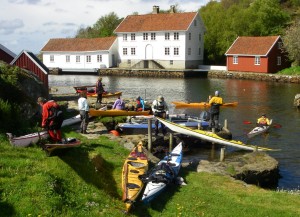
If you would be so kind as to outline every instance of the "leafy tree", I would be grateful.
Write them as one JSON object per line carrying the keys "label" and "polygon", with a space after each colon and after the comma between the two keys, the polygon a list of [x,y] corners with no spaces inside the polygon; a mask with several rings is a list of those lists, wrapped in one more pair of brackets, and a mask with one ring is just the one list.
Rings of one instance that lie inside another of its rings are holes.
{"label": "leafy tree", "polygon": [[294,61],[293,64],[293,65],[298,66],[300,65],[300,26],[300,20],[299,20],[294,23],[288,28],[287,29],[284,36],[283,35],[284,48],[287,50],[290,60]]}
{"label": "leafy tree", "polygon": [[85,28],[81,27],[80,28],[77,32],[76,36],[74,37],[79,38],[91,38],[102,37],[106,37],[114,35],[113,31],[114,31],[117,26],[119,25],[122,20],[113,12],[112,12],[107,15],[100,17],[96,23],[91,27],[90,26]]}

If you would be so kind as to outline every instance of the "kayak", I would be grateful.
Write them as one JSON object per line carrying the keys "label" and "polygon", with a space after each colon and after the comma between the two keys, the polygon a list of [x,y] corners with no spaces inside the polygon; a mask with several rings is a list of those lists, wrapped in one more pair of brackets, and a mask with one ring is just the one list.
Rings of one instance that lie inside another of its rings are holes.
{"label": "kayak", "polygon": [[130,212],[129,211],[132,205],[136,200],[143,188],[144,184],[139,178],[140,175],[144,175],[147,172],[148,168],[148,160],[147,155],[143,146],[142,142],[140,142],[137,146],[133,148],[129,155],[126,159],[123,166],[122,173],[122,190],[123,192],[122,199],[125,204],[126,212]]}
{"label": "kayak", "polygon": [[43,145],[43,148],[46,152],[49,157],[53,151],[57,149],[62,149],[76,147],[81,145],[81,141],[75,138],[68,138],[64,141],[66,142],[62,144],[56,143],[58,144],[47,144]]}
{"label": "kayak", "polygon": [[[87,86],[75,86],[73,87],[78,94],[82,92],[86,92],[88,97],[97,97],[96,88],[95,90],[95,85],[89,85]],[[115,92],[113,93],[105,92],[102,94],[102,98],[104,98],[117,97],[122,95],[122,92]]]}
{"label": "kayak", "polygon": [[210,142],[222,145],[230,146],[246,150],[250,150],[252,151],[256,150],[261,151],[275,151],[272,149],[263,147],[259,147],[254,145],[244,144],[243,142],[234,140],[228,140],[221,137],[216,134],[209,131],[197,130],[192,129],[187,127],[181,126],[175,123],[159,118],[158,118],[160,122],[161,122],[172,131],[180,133],[186,135],[194,137]]}
{"label": "kayak", "polygon": [[174,182],[178,175],[181,166],[182,158],[182,152],[183,146],[182,148],[182,143],[179,143],[172,151],[169,155],[163,158],[149,173],[145,175],[140,177],[142,180],[146,185],[144,192],[141,201],[147,204],[160,194],[166,187]]}
{"label": "kayak", "polygon": [[49,135],[47,131],[40,131],[42,132],[37,132],[21,136],[17,137],[14,136],[10,133],[6,133],[11,144],[12,145],[18,147],[27,147],[31,144],[35,144],[36,143],[41,139],[46,139],[50,136]]}
{"label": "kayak", "polygon": [[[189,103],[177,101],[174,101],[171,103],[175,104],[176,107],[195,107],[193,108],[200,107],[210,107],[210,105],[206,102],[193,103]],[[231,103],[226,103],[222,104],[222,107],[234,107],[238,105],[238,102],[229,102]]]}
{"label": "kayak", "polygon": [[268,131],[268,128],[269,130],[271,123],[272,125],[272,118],[270,121],[270,125],[266,126],[258,126],[253,129],[247,134],[248,138],[251,138],[255,136],[263,133],[267,131]]}
{"label": "kayak", "polygon": [[100,110],[90,109],[89,111],[89,115],[92,116],[103,116],[101,117],[108,116],[132,116],[147,115],[151,112],[149,111],[136,111],[118,110]]}

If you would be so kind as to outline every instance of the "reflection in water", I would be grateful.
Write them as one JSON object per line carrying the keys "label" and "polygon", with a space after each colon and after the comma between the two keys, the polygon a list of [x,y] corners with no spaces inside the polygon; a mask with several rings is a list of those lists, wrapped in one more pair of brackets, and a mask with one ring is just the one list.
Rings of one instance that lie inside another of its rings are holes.
{"label": "reflection in water", "polygon": [[[185,113],[192,116],[198,116],[203,109],[198,108],[188,109],[176,109],[172,102],[173,101],[195,102],[204,101],[218,89],[225,102],[229,102],[238,101],[238,107],[223,107],[221,110],[220,121],[222,122],[227,119],[229,128],[233,135],[233,139],[240,140],[249,144],[267,147],[277,149],[281,149],[281,151],[269,153],[280,163],[280,172],[283,177],[279,182],[279,187],[292,188],[297,188],[300,182],[300,141],[299,136],[300,116],[300,112],[293,107],[294,96],[300,92],[298,84],[287,84],[247,80],[223,79],[190,78],[182,79],[172,78],[168,79],[162,78],[147,78],[127,77],[103,76],[103,81],[106,90],[111,92],[122,91],[124,98],[133,98],[140,96],[151,102],[159,95],[163,95],[170,108],[170,114],[175,113]],[[95,84],[98,76],[88,75],[50,75],[49,80],[49,86],[70,86],[91,85]],[[278,128],[272,126],[268,134],[257,136],[247,141],[246,134],[254,127],[257,119],[262,113],[266,113],[269,118],[273,119],[273,123],[282,126]],[[203,156],[199,155],[208,159],[210,155],[210,149]],[[226,152],[237,150],[227,146]]]}

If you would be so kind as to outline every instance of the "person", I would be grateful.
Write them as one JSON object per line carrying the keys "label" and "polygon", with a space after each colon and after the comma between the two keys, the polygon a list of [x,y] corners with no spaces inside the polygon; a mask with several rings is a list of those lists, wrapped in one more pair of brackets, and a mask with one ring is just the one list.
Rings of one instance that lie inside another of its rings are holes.
{"label": "person", "polygon": [[42,108],[42,128],[47,129],[48,132],[51,140],[55,143],[62,143],[61,127],[63,120],[63,113],[61,110],[59,105],[53,100],[48,101],[44,98],[43,97],[39,97],[37,101],[38,103]]}
{"label": "person", "polygon": [[80,93],[80,98],[78,100],[78,108],[80,116],[81,121],[80,128],[80,133],[84,134],[88,134],[87,132],[87,128],[89,121],[89,116],[88,111],[89,113],[89,107],[87,99],[87,93],[84,91]]}
{"label": "person", "polygon": [[215,90],[215,95],[209,100],[210,110],[210,116],[209,127],[212,128],[218,127],[219,121],[220,106],[223,104],[223,100],[220,96],[220,94],[218,90],[216,92]]}
{"label": "person", "polygon": [[123,100],[122,100],[120,96],[119,95],[117,99],[114,103],[112,109],[121,110],[125,110],[125,104]]}
{"label": "person", "polygon": [[[166,102],[165,101],[163,96],[158,96],[157,100],[154,100],[152,104],[152,110],[155,117],[159,117],[165,119],[167,118],[168,111],[168,107]],[[159,131],[158,128],[159,121],[156,118],[155,123],[155,135],[157,136]],[[166,133],[166,127],[161,122],[161,127],[163,135],[167,134]]]}
{"label": "person", "polygon": [[270,121],[266,116],[266,114],[262,114],[262,116],[261,117],[257,119],[257,126],[263,127],[261,126],[266,126],[270,125]]}
{"label": "person", "polygon": [[144,101],[140,96],[136,99],[136,104],[137,102],[136,107],[136,111],[144,111],[145,108]]}
{"label": "person", "polygon": [[102,79],[103,78],[99,77],[96,83],[96,88],[97,98],[96,103],[100,103],[101,105],[102,101],[102,94],[105,92],[104,87],[105,85],[102,84]]}

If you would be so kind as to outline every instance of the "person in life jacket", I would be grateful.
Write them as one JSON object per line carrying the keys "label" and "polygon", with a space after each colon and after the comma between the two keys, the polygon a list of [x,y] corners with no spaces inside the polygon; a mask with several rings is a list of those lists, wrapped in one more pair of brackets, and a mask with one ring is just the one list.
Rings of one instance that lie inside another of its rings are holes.
{"label": "person in life jacket", "polygon": [[262,126],[260,127],[265,126],[269,126],[270,125],[270,121],[266,116],[266,114],[264,114],[259,118],[258,118],[257,122],[257,126]]}
{"label": "person in life jacket", "polygon": [[[154,116],[159,117],[165,119],[167,118],[168,112],[168,108],[167,104],[162,96],[158,96],[157,100],[154,100],[152,104],[152,111],[154,115]],[[155,123],[155,135],[157,136],[159,131],[158,128],[159,121],[156,118]],[[161,127],[163,135],[167,134],[166,133],[166,129],[165,125],[161,123]]]}
{"label": "person in life jacket", "polygon": [[103,78],[99,77],[96,83],[96,88],[97,98],[96,103],[100,103],[101,105],[102,101],[102,94],[105,92],[104,87],[105,85],[102,84],[102,79]]}
{"label": "person in life jacket", "polygon": [[145,109],[144,100],[139,96],[136,100],[136,111],[144,111]]}
{"label": "person in life jacket", "polygon": [[42,108],[42,125],[41,123],[42,128],[46,128],[48,132],[51,140],[55,143],[62,143],[61,127],[63,120],[63,113],[60,109],[60,106],[53,100],[48,101],[44,98],[43,97],[39,97],[37,101],[37,102]]}
{"label": "person in life jacket", "polygon": [[219,91],[215,91],[215,95],[209,100],[210,110],[210,118],[209,127],[212,128],[218,127],[219,123],[219,119],[220,107],[223,103],[223,99],[219,96]]}

